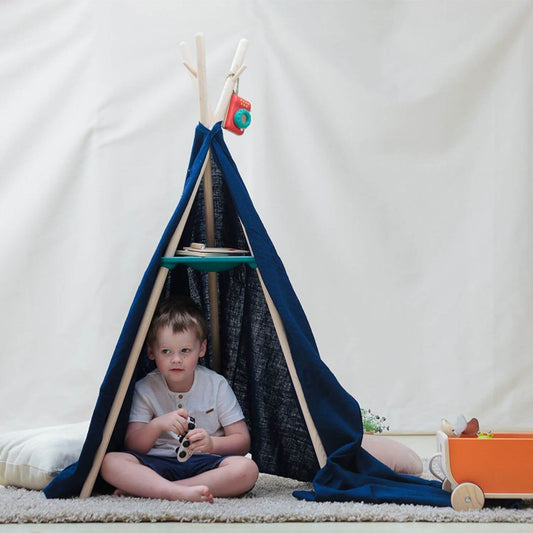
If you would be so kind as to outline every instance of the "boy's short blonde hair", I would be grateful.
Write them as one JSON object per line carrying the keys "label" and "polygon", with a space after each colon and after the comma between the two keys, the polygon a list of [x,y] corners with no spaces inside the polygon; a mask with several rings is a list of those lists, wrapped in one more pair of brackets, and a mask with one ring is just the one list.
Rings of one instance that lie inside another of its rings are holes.
{"label": "boy's short blonde hair", "polygon": [[146,340],[148,345],[152,344],[156,338],[158,330],[162,327],[168,327],[172,328],[173,333],[179,333],[187,330],[191,330],[195,332],[201,342],[207,339],[207,322],[200,306],[188,297],[182,296],[164,299],[159,303],[148,331]]}

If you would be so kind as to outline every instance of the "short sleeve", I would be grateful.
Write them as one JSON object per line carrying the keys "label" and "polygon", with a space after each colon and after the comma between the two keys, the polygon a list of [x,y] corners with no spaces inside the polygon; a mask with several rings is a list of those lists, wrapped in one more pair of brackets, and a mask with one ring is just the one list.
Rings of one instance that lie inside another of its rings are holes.
{"label": "short sleeve", "polygon": [[129,422],[139,422],[148,423],[154,418],[154,410],[146,390],[145,391],[144,383],[138,382],[135,387],[133,395],[131,410],[130,411]]}

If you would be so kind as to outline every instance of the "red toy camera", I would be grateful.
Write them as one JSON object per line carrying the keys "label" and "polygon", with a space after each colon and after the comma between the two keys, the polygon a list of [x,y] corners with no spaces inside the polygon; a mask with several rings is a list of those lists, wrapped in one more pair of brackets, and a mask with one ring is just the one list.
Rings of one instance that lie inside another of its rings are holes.
{"label": "red toy camera", "polygon": [[231,97],[224,125],[224,128],[238,135],[242,135],[251,122],[251,104],[234,92]]}

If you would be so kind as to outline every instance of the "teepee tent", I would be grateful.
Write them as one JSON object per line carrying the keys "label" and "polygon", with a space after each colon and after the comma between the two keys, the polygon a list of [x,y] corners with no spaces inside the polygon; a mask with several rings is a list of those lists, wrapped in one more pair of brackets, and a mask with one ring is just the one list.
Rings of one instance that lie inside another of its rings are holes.
{"label": "teepee tent", "polygon": [[[210,324],[209,349],[203,363],[222,373],[230,383],[243,409],[252,439],[252,456],[261,471],[302,480],[313,480],[313,491],[295,493],[296,497],[314,500],[349,500],[373,502],[399,502],[450,505],[450,497],[437,483],[395,473],[361,448],[362,428],[360,409],[355,399],[344,390],[320,358],[313,334],[279,257],[254,207],[223,138],[221,123],[236,82],[242,73],[247,41],[240,41],[214,115],[208,107],[203,36],[196,37],[197,69],[192,67],[187,46],[182,47],[185,63],[197,83],[200,103],[200,122],[197,126],[182,196],[153,255],[132,304],[103,382],[79,460],[59,474],[44,490],[47,497],[90,496],[94,488],[106,489],[98,474],[105,453],[122,449],[135,382],[154,368],[144,352],[145,335],[159,299],[164,296],[188,294],[202,305]],[[209,247],[227,247],[249,250],[249,255],[233,257],[190,257],[174,254],[194,242],[206,243]]]}

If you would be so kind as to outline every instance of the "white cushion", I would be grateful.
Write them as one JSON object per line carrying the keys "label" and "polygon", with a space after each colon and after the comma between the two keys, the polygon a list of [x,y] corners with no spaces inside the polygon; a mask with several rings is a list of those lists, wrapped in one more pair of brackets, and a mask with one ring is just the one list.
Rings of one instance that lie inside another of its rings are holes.
{"label": "white cushion", "polygon": [[67,466],[78,460],[88,430],[88,421],[82,423],[11,432],[0,435],[0,484],[40,490],[46,486],[53,477]]}

